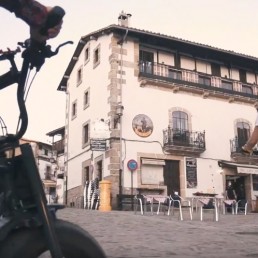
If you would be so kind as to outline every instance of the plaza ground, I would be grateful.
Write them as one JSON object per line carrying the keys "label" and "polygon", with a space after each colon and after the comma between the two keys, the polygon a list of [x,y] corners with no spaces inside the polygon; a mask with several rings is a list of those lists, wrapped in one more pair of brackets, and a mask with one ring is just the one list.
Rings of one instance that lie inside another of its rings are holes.
{"label": "plaza ground", "polygon": [[245,215],[241,214],[235,215],[229,214],[221,215],[218,222],[213,221],[213,214],[208,212],[204,214],[204,220],[200,221],[199,213],[195,213],[192,222],[185,210],[183,221],[178,220],[178,214],[176,213],[172,216],[167,216],[162,213],[152,215],[148,213],[142,217],[139,212],[135,215],[132,211],[108,211],[88,210],[72,208],[57,211],[57,217],[64,219],[79,225],[89,232],[100,244],[103,248],[108,258],[131,258],[144,257],[148,258],[191,257],[201,258],[214,257],[218,258],[231,257],[237,258],[244,257],[258,257],[258,213],[252,213]]}

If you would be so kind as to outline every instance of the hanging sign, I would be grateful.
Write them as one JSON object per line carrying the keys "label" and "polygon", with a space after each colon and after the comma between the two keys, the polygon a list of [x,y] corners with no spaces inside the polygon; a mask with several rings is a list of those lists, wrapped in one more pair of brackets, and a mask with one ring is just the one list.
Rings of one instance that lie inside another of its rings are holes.
{"label": "hanging sign", "polygon": [[94,151],[105,151],[106,149],[106,139],[91,139],[90,146],[91,150]]}

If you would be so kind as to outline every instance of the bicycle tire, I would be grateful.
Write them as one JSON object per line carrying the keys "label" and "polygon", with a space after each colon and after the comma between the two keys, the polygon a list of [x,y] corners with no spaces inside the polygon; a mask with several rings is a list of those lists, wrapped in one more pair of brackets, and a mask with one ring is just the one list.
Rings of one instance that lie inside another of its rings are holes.
{"label": "bicycle tire", "polygon": [[[105,254],[103,250],[96,240],[86,231],[74,224],[63,220],[56,220],[54,224],[56,231],[58,240],[60,244],[61,249],[65,258],[106,258]],[[22,257],[27,258],[36,258],[48,250],[44,236],[42,228],[29,229],[23,228],[16,231],[8,237],[5,241],[0,244],[0,257],[9,258],[18,258]]]}

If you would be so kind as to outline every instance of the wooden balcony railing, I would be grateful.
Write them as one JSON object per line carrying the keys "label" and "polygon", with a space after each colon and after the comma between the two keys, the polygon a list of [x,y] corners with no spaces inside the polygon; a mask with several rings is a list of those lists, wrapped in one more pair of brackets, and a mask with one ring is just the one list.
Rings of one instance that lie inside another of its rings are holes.
{"label": "wooden balcony railing", "polygon": [[257,98],[258,92],[258,85],[249,83],[244,83],[229,78],[214,76],[210,74],[203,73],[191,70],[176,68],[172,66],[167,65],[153,62],[144,61],[140,61],[139,66],[140,76],[150,79],[160,79],[174,83],[180,83],[184,85],[194,86],[198,88],[216,91],[220,92],[234,95],[238,95],[242,97],[246,97],[254,99]]}
{"label": "wooden balcony railing", "polygon": [[53,151],[56,151],[58,155],[59,154],[65,153],[64,152],[64,139],[62,139],[53,143]]}

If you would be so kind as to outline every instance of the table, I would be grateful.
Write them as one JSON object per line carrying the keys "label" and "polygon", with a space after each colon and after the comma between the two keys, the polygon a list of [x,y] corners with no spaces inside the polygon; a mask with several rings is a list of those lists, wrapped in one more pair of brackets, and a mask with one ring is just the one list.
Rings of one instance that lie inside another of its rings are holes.
{"label": "table", "polygon": [[[217,197],[215,197],[219,194],[212,193],[208,193],[196,192],[197,193],[193,193],[193,196],[191,201],[192,205],[192,212],[194,208],[194,205],[197,213],[198,204],[198,200],[203,205],[208,205],[208,204],[210,200],[211,199],[212,199],[217,203],[216,201]],[[195,201],[195,206],[194,204]]]}
{"label": "table", "polygon": [[[194,196],[192,198],[192,211],[194,208],[194,201],[195,203],[196,213],[198,209],[198,204],[200,204],[201,211],[200,212],[201,216],[200,218],[202,221],[203,217],[203,210],[214,210],[214,220],[217,221],[218,221],[219,209],[221,201],[221,197],[217,197],[218,194],[214,193],[206,193],[196,192],[198,193],[193,193]],[[211,203],[210,209],[208,205],[210,204]],[[205,207],[204,209],[202,208]]]}
{"label": "table", "polygon": [[153,207],[154,201],[157,201],[158,203],[157,215],[159,214],[160,208],[161,203],[165,203],[166,200],[171,198],[169,196],[159,195],[143,195],[144,199],[144,209],[146,212],[146,205],[149,201],[151,209],[151,214],[153,214]]}

